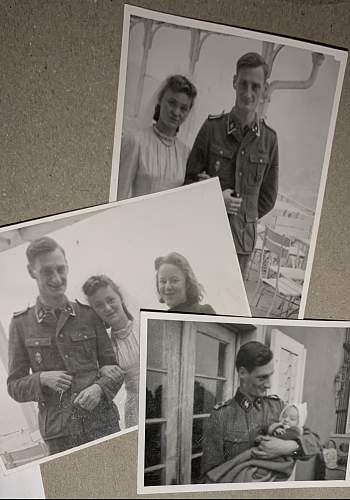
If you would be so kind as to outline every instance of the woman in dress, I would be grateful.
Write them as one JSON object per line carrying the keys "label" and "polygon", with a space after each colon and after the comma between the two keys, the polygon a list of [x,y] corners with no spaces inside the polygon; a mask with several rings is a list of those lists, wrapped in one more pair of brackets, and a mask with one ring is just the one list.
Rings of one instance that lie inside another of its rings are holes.
{"label": "woman in dress", "polygon": [[207,304],[200,304],[204,294],[203,286],[198,282],[190,265],[186,258],[177,252],[173,252],[165,256],[159,257],[155,260],[156,277],[156,283],[159,301],[166,304],[171,312],[186,312],[208,314],[216,314],[211,305]]}
{"label": "woman in dress", "polygon": [[122,135],[117,199],[121,200],[126,198],[158,192],[183,185],[189,149],[177,136],[180,127],[188,116],[193,106],[197,93],[195,86],[183,75],[173,75],[166,80],[158,94],[153,117],[153,122],[137,131],[125,131]]}
{"label": "woman in dress", "polygon": [[[104,323],[110,336],[116,357],[118,366],[124,371],[124,381],[126,393],[125,412],[125,428],[134,426],[138,424],[138,391],[139,369],[139,346],[138,333],[135,326],[133,317],[128,310],[125,304],[123,297],[119,288],[110,278],[104,275],[97,275],[89,278],[82,287],[89,303]],[[118,367],[106,366],[101,369],[101,374],[112,378],[120,375]]]}

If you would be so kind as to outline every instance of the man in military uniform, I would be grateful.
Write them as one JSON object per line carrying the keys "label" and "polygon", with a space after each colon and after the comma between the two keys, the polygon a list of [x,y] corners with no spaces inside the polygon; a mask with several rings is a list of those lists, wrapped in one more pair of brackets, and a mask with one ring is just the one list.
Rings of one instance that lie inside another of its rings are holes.
{"label": "man in military uniform", "polygon": [[103,324],[91,308],[78,302],[70,302],[65,295],[67,284],[68,266],[64,250],[51,238],[43,237],[30,243],[26,251],[29,275],[38,283],[39,295],[35,305],[13,315],[10,327],[9,344],[9,371],[7,383],[9,395],[18,402],[37,401],[39,409],[39,429],[51,455],[119,431],[119,414],[113,399],[123,383],[122,371],[119,379],[99,376],[99,368],[105,365],[117,365],[113,349]]}
{"label": "man in military uniform", "polygon": [[[271,460],[278,457],[290,456],[300,460],[306,460],[317,454],[320,449],[318,437],[305,428],[303,435],[294,440],[282,440],[276,437],[266,435],[269,425],[278,421],[285,403],[277,396],[265,396],[266,392],[270,387],[270,378],[274,372],[273,353],[265,344],[253,341],[243,345],[237,354],[236,363],[240,384],[234,398],[230,400],[215,406],[206,426],[203,443],[203,454],[201,468],[204,481],[205,474],[215,467],[235,457],[244,451],[253,448],[255,458]],[[255,443],[257,436],[261,436],[259,440],[259,446]]]}
{"label": "man in military uniform", "polygon": [[242,273],[245,275],[250,256],[256,243],[256,227],[258,219],[268,213],[274,206],[276,200],[278,187],[278,144],[276,132],[265,124],[264,120],[258,118],[256,111],[259,103],[262,99],[267,86],[268,68],[263,58],[258,53],[247,53],[238,60],[233,85],[236,92],[235,104],[230,112],[208,117],[202,126],[196,138],[188,160],[185,179],[185,184],[215,176],[219,178]]}

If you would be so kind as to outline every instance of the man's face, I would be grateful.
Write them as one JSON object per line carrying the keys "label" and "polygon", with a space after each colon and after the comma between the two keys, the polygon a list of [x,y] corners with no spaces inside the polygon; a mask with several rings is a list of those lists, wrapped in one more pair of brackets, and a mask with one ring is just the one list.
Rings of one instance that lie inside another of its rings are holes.
{"label": "man's face", "polygon": [[233,86],[236,91],[236,98],[235,107],[240,111],[247,114],[250,113],[255,112],[259,103],[263,96],[266,86],[264,71],[263,67],[261,66],[254,68],[244,67],[239,70],[238,74],[234,76]]}
{"label": "man's face", "polygon": [[240,381],[240,387],[243,393],[253,399],[264,396],[271,386],[270,379],[274,372],[274,363],[272,359],[268,364],[255,368],[250,372],[243,367],[241,367],[239,371]]}
{"label": "man's face", "polygon": [[52,302],[59,301],[65,294],[67,286],[67,281],[68,267],[67,262],[61,250],[57,248],[52,252],[40,254],[35,258],[33,265],[28,265],[28,270],[32,278],[36,280],[39,290],[40,296],[46,301]]}

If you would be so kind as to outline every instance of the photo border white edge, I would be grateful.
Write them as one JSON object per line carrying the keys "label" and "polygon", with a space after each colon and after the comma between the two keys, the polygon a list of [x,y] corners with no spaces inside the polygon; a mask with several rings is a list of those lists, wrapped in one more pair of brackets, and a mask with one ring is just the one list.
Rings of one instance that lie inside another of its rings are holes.
{"label": "photo border white edge", "polygon": [[303,488],[312,488],[321,487],[325,488],[342,487],[350,487],[350,451],[348,455],[348,462],[345,480],[309,481],[298,481],[255,483],[244,483],[230,484],[226,483],[214,484],[152,486],[144,486],[144,458],[145,436],[146,386],[147,354],[147,322],[151,319],[174,321],[187,321],[213,323],[227,323],[282,326],[329,328],[350,328],[350,321],[316,320],[295,320],[267,318],[249,318],[230,316],[201,315],[143,310],[140,310],[140,362],[139,395],[139,420],[138,443],[137,474],[137,494],[196,492],[270,489]]}
{"label": "photo border white edge", "polygon": [[348,55],[346,49],[335,48],[316,43],[296,39],[278,35],[270,34],[260,31],[247,29],[184,17],[125,4],[119,76],[115,130],[113,149],[112,168],[109,200],[114,201],[117,197],[117,193],[119,170],[119,161],[124,108],[130,24],[130,19],[132,15],[156,20],[162,22],[180,25],[191,28],[203,29],[215,33],[273,42],[305,50],[314,51],[333,56],[340,64],[328,133],[318,192],[307,263],[298,314],[298,319],[304,318],[317,240],[328,172],[330,159],[341,95]]}
{"label": "photo border white edge", "polygon": [[113,439],[137,430],[139,426],[134,426],[128,428],[92,441],[82,445],[72,448],[68,450],[44,457],[40,459],[29,462],[23,465],[19,466],[9,469],[7,469],[0,454],[0,467],[3,472],[5,477],[14,474],[19,471],[43,464],[50,461],[55,460],[78,451],[89,448],[93,446]]}

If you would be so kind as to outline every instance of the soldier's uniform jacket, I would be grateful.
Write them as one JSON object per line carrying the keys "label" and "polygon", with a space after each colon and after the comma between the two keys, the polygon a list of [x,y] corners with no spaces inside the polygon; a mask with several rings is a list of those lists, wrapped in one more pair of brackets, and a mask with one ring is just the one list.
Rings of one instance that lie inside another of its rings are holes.
{"label": "soldier's uniform jacket", "polygon": [[[81,425],[88,432],[94,432],[96,429],[118,427],[119,413],[112,401],[123,383],[99,375],[99,368],[105,365],[116,365],[116,359],[107,333],[101,321],[89,306],[76,302],[68,302],[60,312],[58,318],[53,311],[44,307],[38,299],[36,305],[14,315],[10,324],[9,345],[9,372],[7,382],[9,396],[19,402],[37,401],[39,408],[39,429],[45,440],[69,436],[81,432]],[[73,378],[71,389],[61,394],[41,385],[40,380],[40,371],[67,371]],[[73,404],[74,399],[82,390],[95,383],[102,387],[103,395],[100,403],[91,413]]]}
{"label": "soldier's uniform jacket", "polygon": [[238,120],[232,112],[219,115],[210,115],[201,128],[197,136],[188,160],[186,172],[185,184],[198,181],[198,173],[205,171],[211,177],[218,176],[223,191],[230,188],[235,191],[236,196],[244,198],[238,215],[229,215],[229,218],[237,253],[248,254],[253,251],[256,239],[256,222],[273,208],[276,200],[278,188],[278,144],[276,132],[265,124],[264,120],[256,120],[247,132],[243,134]]}
{"label": "soldier's uniform jacket", "polygon": [[[285,405],[278,396],[270,396],[259,398],[252,402],[238,390],[234,398],[225,402],[216,405],[207,423],[203,441],[202,474],[203,474],[220,464],[255,446],[255,441],[258,435],[267,433],[269,425],[279,420],[280,414]],[[301,460],[306,460],[318,453],[320,448],[317,436],[305,428],[304,434],[297,439],[300,449],[294,457]]]}

